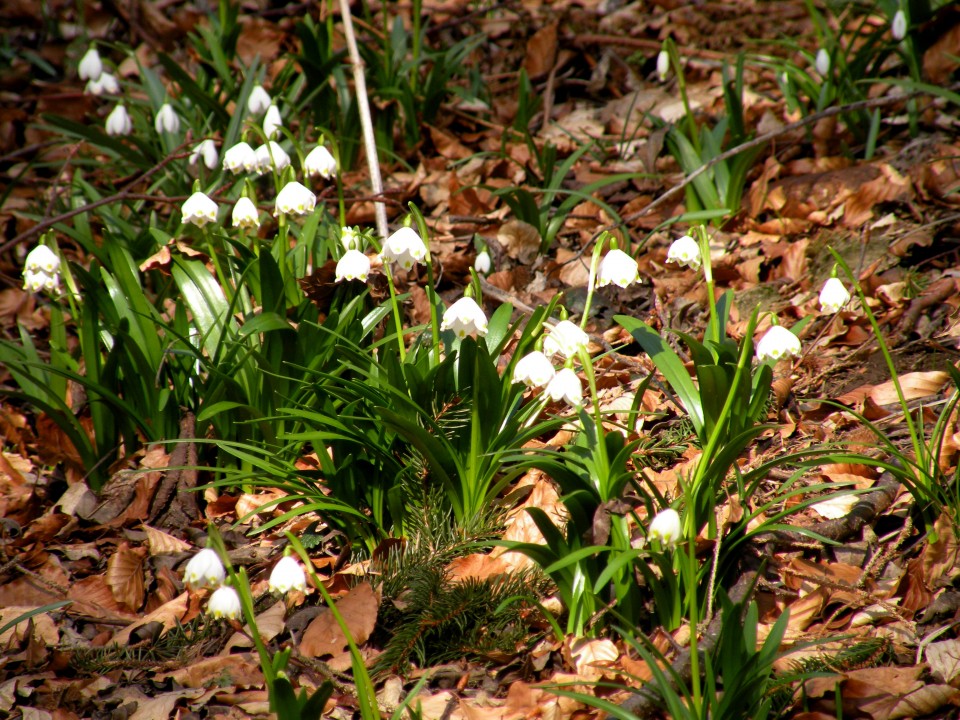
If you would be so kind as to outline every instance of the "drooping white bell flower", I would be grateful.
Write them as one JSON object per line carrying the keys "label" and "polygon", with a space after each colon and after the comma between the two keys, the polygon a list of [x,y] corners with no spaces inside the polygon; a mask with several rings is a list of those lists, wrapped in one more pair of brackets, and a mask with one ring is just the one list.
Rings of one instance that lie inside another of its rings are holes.
{"label": "drooping white bell flower", "polygon": [[362,235],[355,228],[345,226],[341,228],[340,239],[341,244],[344,250],[360,250],[362,246]]}
{"label": "drooping white bell flower", "polygon": [[271,104],[267,110],[263,122],[263,130],[267,139],[273,139],[278,133],[283,124],[279,109],[275,104]]}
{"label": "drooping white bell flower", "polygon": [[488,332],[487,319],[482,309],[472,297],[462,297],[444,311],[441,324],[441,330],[452,330],[457,337],[462,339],[468,335],[476,334],[482,336]]}
{"label": "drooping white bell flower", "polygon": [[579,378],[572,368],[563,368],[554,375],[545,388],[546,395],[556,402],[562,400],[572,407],[578,408],[582,405],[583,395],[582,386]]}
{"label": "drooping white bell flower", "polygon": [[45,245],[38,245],[29,252],[25,259],[24,267],[26,271],[35,273],[42,272],[49,275],[53,275],[59,272],[60,264],[60,259],[54,251],[49,247]]}
{"label": "drooping white bell flower", "polygon": [[357,280],[366,282],[369,274],[371,265],[370,260],[363,252],[355,249],[348,249],[336,264],[335,279],[337,283],[343,280]]}
{"label": "drooping white bell flower", "polygon": [[580,349],[585,349],[589,341],[587,334],[575,324],[568,320],[564,320],[554,325],[544,340],[544,354],[549,357],[559,353],[566,358],[576,357]]}
{"label": "drooping white bell flower", "polygon": [[155,129],[158,134],[162,134],[165,132],[174,133],[178,133],[180,128],[180,119],[171,104],[165,103],[159,109],[155,118]]}
{"label": "drooping white bell flower", "polygon": [[233,209],[231,219],[233,227],[249,229],[259,228],[260,225],[259,212],[253,201],[248,197],[245,196],[238,199]]}
{"label": "drooping white bell flower", "polygon": [[269,590],[285,594],[291,590],[306,591],[306,576],[303,567],[293,557],[284,556],[277,563],[272,570],[269,580]]}
{"label": "drooping white bell flower", "polygon": [[825,283],[819,295],[820,311],[826,313],[836,313],[851,300],[851,296],[839,278],[831,277]]}
{"label": "drooping white bell flower", "polygon": [[624,289],[639,280],[639,268],[635,259],[625,252],[618,249],[613,249],[608,252],[601,261],[598,269],[597,286],[602,287],[612,283]]}
{"label": "drooping white bell flower", "polygon": [[828,51],[824,48],[820,48],[817,53],[815,60],[815,67],[820,76],[825,78],[828,74],[831,66],[831,59]]}
{"label": "drooping white bell flower", "polygon": [[788,329],[774,324],[757,344],[756,353],[758,359],[762,362],[768,360],[779,360],[786,356],[800,357],[801,351],[801,344],[799,338]]}
{"label": "drooping white bell flower", "polygon": [[118,104],[107,117],[105,125],[106,133],[111,136],[125,136],[130,134],[133,128],[132,121],[123,104]]}
{"label": "drooping white bell flower", "polygon": [[487,250],[481,250],[476,256],[474,264],[474,268],[477,273],[485,275],[489,274],[492,265],[491,258]]}
{"label": "drooping white bell flower", "polygon": [[278,173],[290,165],[290,157],[282,147],[276,142],[272,140],[256,149],[256,169],[259,174],[269,172],[273,167]]}
{"label": "drooping white bell flower", "polygon": [[204,548],[191,558],[185,569],[184,576],[184,583],[192,589],[197,589],[205,587],[218,587],[223,583],[226,573],[219,556],[212,548]]}
{"label": "drooping white bell flower", "polygon": [[682,532],[681,519],[677,511],[671,508],[667,508],[658,513],[653,519],[650,524],[647,533],[647,540],[650,541],[658,540],[664,548],[669,548],[675,545],[682,538]]}
{"label": "drooping white bell flower", "polygon": [[677,263],[681,266],[687,266],[694,270],[699,269],[702,261],[698,243],[690,235],[685,235],[673,242],[668,250],[667,262]]}
{"label": "drooping white bell flower", "polygon": [[59,289],[59,274],[57,273],[51,275],[44,272],[32,272],[26,269],[23,273],[23,278],[24,282],[23,289],[31,293],[35,293],[41,290],[56,291]]}
{"label": "drooping white bell flower", "polygon": [[212,199],[202,192],[199,191],[192,194],[184,203],[181,209],[183,224],[187,223],[202,227],[209,223],[215,223],[217,219],[218,206]]}
{"label": "drooping white bell flower", "polygon": [[90,80],[97,81],[103,72],[103,65],[97,49],[92,46],[82,57],[78,67],[78,75],[81,80]]}
{"label": "drooping white bell flower", "polygon": [[656,64],[656,70],[658,78],[660,82],[665,82],[669,73],[670,63],[669,53],[665,50],[661,50],[658,54]]}
{"label": "drooping white bell flower", "polygon": [[551,362],[543,352],[535,350],[529,353],[519,360],[515,366],[512,379],[514,383],[522,382],[528,387],[546,387],[555,376],[556,372]]}
{"label": "drooping white bell flower", "polygon": [[407,271],[417,263],[421,263],[425,260],[427,253],[426,245],[417,233],[409,227],[402,227],[387,238],[384,243],[381,255],[382,260],[386,262],[396,262]]}
{"label": "drooping white bell flower", "polygon": [[240,597],[235,589],[229,586],[222,586],[215,590],[209,599],[207,607],[207,613],[215,619],[225,619],[236,620],[240,619],[242,612]]}
{"label": "drooping white bell flower", "polygon": [[316,197],[314,193],[297,181],[291,181],[282,188],[276,199],[276,206],[275,215],[283,214],[290,215],[305,215],[313,212],[316,204]]}
{"label": "drooping white bell flower", "polygon": [[242,172],[253,172],[258,168],[256,154],[252,147],[247,142],[240,142],[231,147],[224,153],[223,164],[224,169],[235,174]]}
{"label": "drooping white bell flower", "polygon": [[903,40],[907,32],[907,21],[905,13],[903,9],[898,9],[894,16],[891,26],[891,33],[894,39],[899,42],[899,41]]}
{"label": "drooping white bell flower", "polygon": [[194,149],[188,159],[189,165],[195,165],[202,157],[204,165],[209,169],[216,169],[219,159],[216,144],[213,140],[208,138],[199,143]]}
{"label": "drooping white bell flower", "polygon": [[269,93],[260,85],[256,85],[252,90],[247,102],[247,106],[250,113],[254,115],[259,115],[268,110],[273,103]]}
{"label": "drooping white bell flower", "polygon": [[84,92],[89,95],[100,96],[106,94],[118,94],[120,90],[118,81],[115,76],[107,72],[102,72],[98,79],[94,80],[89,80],[86,85]]}
{"label": "drooping white bell flower", "polygon": [[337,173],[337,164],[333,155],[323,146],[317,146],[305,157],[303,165],[303,170],[306,177],[313,177],[318,175],[326,179],[328,179]]}

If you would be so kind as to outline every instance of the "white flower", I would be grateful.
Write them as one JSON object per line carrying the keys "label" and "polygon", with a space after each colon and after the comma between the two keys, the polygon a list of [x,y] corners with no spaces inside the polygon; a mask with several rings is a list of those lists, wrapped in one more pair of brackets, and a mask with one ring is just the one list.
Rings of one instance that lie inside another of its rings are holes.
{"label": "white flower", "polygon": [[670,62],[669,53],[665,50],[661,50],[657,56],[656,67],[657,74],[660,82],[665,82],[669,72]]}
{"label": "white flower", "polygon": [[283,126],[282,119],[278,108],[275,104],[271,104],[267,110],[263,122],[263,130],[267,139],[271,139],[275,137]]}
{"label": "white flower", "polygon": [[202,156],[204,164],[207,168],[212,170],[217,166],[219,158],[216,143],[210,138],[204,140],[195,147],[188,159],[189,165],[195,165]]}
{"label": "white flower", "polygon": [[283,556],[274,567],[269,578],[269,590],[285,594],[294,589],[302,592],[306,591],[306,576],[303,567],[293,557]]}
{"label": "white flower", "polygon": [[820,311],[826,313],[836,313],[851,300],[851,296],[839,278],[831,277],[825,283],[819,295]]}
{"label": "white flower", "polygon": [[345,250],[359,250],[362,246],[362,235],[352,227],[341,227],[340,240],[341,244]]}
{"label": "white flower", "polygon": [[24,267],[26,272],[37,273],[45,273],[49,275],[53,275],[59,272],[60,264],[60,259],[52,249],[45,245],[38,245],[29,252],[25,259]]}
{"label": "white flower", "polygon": [[234,588],[227,586],[221,586],[213,592],[208,602],[207,613],[215,619],[227,619],[236,620],[240,618],[242,613],[240,598],[237,592]]}
{"label": "white flower", "polygon": [[233,227],[248,228],[259,228],[260,224],[258,209],[250,198],[245,196],[238,199],[233,209],[231,218]]}
{"label": "white flower", "polygon": [[685,235],[672,243],[668,251],[667,262],[673,262],[683,266],[687,266],[694,270],[700,269],[701,261],[700,249],[697,242],[689,235]]}
{"label": "white flower", "polygon": [[120,90],[118,82],[115,76],[106,72],[102,72],[98,79],[94,80],[92,79],[87,82],[84,92],[91,95],[98,96],[105,94],[118,94]]}
{"label": "white flower", "polygon": [[491,258],[487,250],[481,250],[476,256],[474,266],[475,272],[486,275],[491,271]]}
{"label": "white flower", "polygon": [[906,36],[907,28],[907,21],[905,13],[902,9],[898,9],[894,17],[892,23],[891,31],[893,38],[899,42]]}
{"label": "white flower", "polygon": [[189,223],[197,226],[202,227],[211,222],[216,222],[218,206],[212,199],[202,192],[199,191],[192,194],[184,203],[181,209],[182,215],[182,221],[184,224]]}
{"label": "white flower", "polygon": [[369,274],[371,265],[370,260],[365,254],[358,250],[349,248],[337,263],[335,280],[338,282],[342,280],[359,280],[365,282]]}
{"label": "white flower", "polygon": [[382,261],[399,263],[405,270],[409,270],[415,264],[423,262],[427,254],[427,248],[423,241],[415,231],[408,227],[402,227],[386,239],[381,255]]}
{"label": "white flower", "polygon": [[23,289],[29,292],[34,293],[44,289],[51,291],[55,291],[59,289],[59,274],[49,274],[43,271],[35,272],[25,270],[23,274],[24,283]]}
{"label": "white flower", "polygon": [[276,199],[276,208],[275,215],[283,214],[292,215],[305,215],[310,213],[315,209],[316,199],[314,193],[297,181],[291,181],[282,188]]}
{"label": "white flower", "polygon": [[771,327],[757,345],[756,352],[757,358],[762,362],[769,359],[778,360],[788,355],[798,357],[801,353],[801,344],[799,338],[786,328],[776,325]]}
{"label": "white flower", "polygon": [[172,106],[168,103],[164,103],[160,108],[155,118],[155,129],[158,134],[162,134],[164,132],[175,133],[179,132],[180,126],[180,120]]}
{"label": "white flower", "polygon": [[78,68],[78,75],[81,80],[98,80],[103,71],[102,61],[96,48],[90,48],[81,59]]}
{"label": "white flower", "polygon": [[440,330],[452,330],[457,337],[461,339],[475,332],[481,336],[486,335],[488,329],[487,324],[487,319],[482,309],[472,297],[462,297],[444,311]]}
{"label": "white flower", "polygon": [[554,326],[544,340],[544,354],[549,357],[558,353],[567,358],[576,357],[581,348],[586,349],[589,339],[585,332],[572,322],[568,320],[562,320]]}
{"label": "white flower", "polygon": [[233,173],[247,172],[251,172],[257,169],[257,161],[256,154],[252,147],[246,142],[241,142],[229,148],[224,154],[223,161],[223,168]]}
{"label": "white flower", "polygon": [[602,287],[612,283],[624,289],[639,280],[639,269],[636,260],[626,253],[618,249],[609,251],[601,261],[598,271],[597,286]]}
{"label": "white flower", "polygon": [[131,133],[133,128],[131,119],[123,104],[118,104],[106,118],[106,131],[109,136],[125,136]]}
{"label": "white flower", "polygon": [[526,355],[518,361],[515,367],[512,379],[514,383],[522,382],[528,387],[546,387],[555,376],[556,372],[551,362],[543,352],[534,350]]}
{"label": "white flower", "polygon": [[815,66],[817,71],[822,77],[826,77],[829,72],[831,64],[831,59],[829,54],[825,48],[820,48],[817,53],[815,61]]}
{"label": "white flower", "polygon": [[580,380],[572,368],[563,368],[555,374],[546,386],[545,392],[552,400],[556,401],[565,400],[571,407],[579,408],[582,403],[583,392]]}
{"label": "white flower", "polygon": [[317,146],[305,157],[303,165],[304,176],[311,177],[319,175],[327,180],[337,172],[337,164],[335,159],[331,153],[323,146]]}
{"label": "white flower", "polygon": [[677,511],[671,508],[668,508],[658,513],[653,519],[650,524],[647,533],[647,541],[659,540],[664,548],[672,547],[681,539],[682,535],[681,519]]}
{"label": "white flower", "polygon": [[290,157],[282,147],[276,142],[272,140],[256,149],[256,169],[259,174],[263,174],[273,168],[279,172],[290,165]]}
{"label": "white flower", "polygon": [[225,569],[216,551],[210,548],[204,548],[191,558],[185,569],[184,576],[184,583],[193,589],[210,586],[215,587],[220,586],[225,578]]}
{"label": "white flower", "polygon": [[260,85],[256,85],[252,90],[247,102],[247,106],[250,113],[254,115],[258,115],[264,112],[273,104],[270,96],[264,88]]}

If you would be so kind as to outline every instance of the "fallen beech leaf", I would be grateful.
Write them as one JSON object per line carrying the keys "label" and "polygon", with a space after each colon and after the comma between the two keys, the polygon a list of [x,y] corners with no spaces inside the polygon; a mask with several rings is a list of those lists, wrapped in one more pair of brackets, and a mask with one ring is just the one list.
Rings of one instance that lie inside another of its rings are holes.
{"label": "fallen beech leaf", "polygon": [[187,552],[192,551],[194,546],[171,535],[159,529],[143,524],[143,528],[146,534],[151,556],[176,553]]}
{"label": "fallen beech leaf", "polygon": [[828,519],[838,519],[847,516],[859,500],[858,496],[850,494],[838,495],[812,505],[811,508],[821,516]]}
{"label": "fallen beech leaf", "polygon": [[263,684],[263,678],[258,661],[248,652],[223,656],[217,656],[200,660],[180,669],[171,672],[159,673],[154,677],[158,682],[169,678],[186,688],[217,687],[226,685],[255,686]]}
{"label": "fallen beech leaf", "polygon": [[[904,397],[908,401],[937,394],[949,379],[948,373],[941,371],[928,371],[908,373],[899,377],[899,380]],[[879,405],[889,405],[899,401],[893,381],[888,381],[874,387],[870,393],[870,397]]]}
{"label": "fallen beech leaf", "polygon": [[943,641],[931,643],[927,647],[925,655],[927,661],[930,666],[931,673],[939,680],[950,685],[954,685],[956,680],[960,677],[960,639],[949,639]]}
{"label": "fallen beech leaf", "polygon": [[553,67],[557,57],[558,29],[558,24],[555,22],[540,29],[531,36],[527,44],[524,66],[530,79],[536,79],[548,73]]}
{"label": "fallen beech leaf", "polygon": [[[0,647],[5,648],[15,647],[25,639],[28,627],[32,627],[33,636],[43,641],[46,646],[56,646],[59,641],[59,633],[56,625],[48,613],[40,613],[22,621],[16,625],[7,629],[0,637]],[[3,626],[22,615],[35,609],[35,606],[15,606],[11,607],[0,608],[0,626]],[[33,624],[29,624],[32,618]]]}
{"label": "fallen beech leaf", "polygon": [[131,632],[142,626],[151,622],[160,622],[163,626],[162,634],[167,632],[183,619],[187,612],[189,600],[189,593],[185,592],[123,629],[112,638],[112,642],[122,645],[128,644]]}
{"label": "fallen beech leaf", "polygon": [[[261,637],[265,642],[269,642],[283,630],[285,622],[286,606],[285,601],[281,600],[256,616],[256,624]],[[253,642],[251,638],[251,630],[249,626],[245,626],[242,632],[235,632],[227,642],[221,654],[225,655],[230,654],[234,648],[249,648],[253,646]]]}
{"label": "fallen beech leaf", "polygon": [[[367,580],[354,587],[335,603],[340,612],[355,643],[360,646],[368,639],[375,626],[379,600],[371,585]],[[320,657],[339,654],[347,647],[348,643],[343,631],[331,612],[326,611],[314,619],[307,628],[300,643],[300,652],[307,657]]]}
{"label": "fallen beech leaf", "polygon": [[604,670],[613,666],[620,654],[615,644],[610,639],[597,639],[568,637],[564,644],[564,652],[570,664],[581,678],[594,681],[603,676]]}
{"label": "fallen beech leaf", "polygon": [[521,220],[511,220],[501,226],[498,232],[497,239],[510,257],[517,260],[523,264],[531,264],[539,252],[541,240],[538,230],[533,226]]}
{"label": "fallen beech leaf", "polygon": [[144,559],[144,552],[142,548],[133,549],[124,541],[108,561],[107,568],[106,581],[117,601],[132,611],[138,610],[143,604],[145,592],[143,563]]}

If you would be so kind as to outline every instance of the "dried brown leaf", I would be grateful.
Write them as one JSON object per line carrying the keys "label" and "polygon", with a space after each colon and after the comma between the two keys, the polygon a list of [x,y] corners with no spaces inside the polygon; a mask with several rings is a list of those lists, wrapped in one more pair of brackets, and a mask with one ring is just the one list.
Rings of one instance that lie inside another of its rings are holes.
{"label": "dried brown leaf", "polygon": [[143,605],[145,593],[144,576],[144,562],[145,550],[141,548],[131,548],[128,543],[123,542],[107,562],[106,582],[118,602],[132,611],[136,611]]}
{"label": "dried brown leaf", "polygon": [[[354,587],[344,596],[337,601],[336,605],[341,614],[354,642],[359,645],[367,641],[375,626],[379,600],[372,586],[367,580]],[[306,629],[300,644],[299,652],[308,657],[323,657],[329,655],[337,655],[344,651],[348,643],[343,631],[331,612],[327,611],[315,618]]]}

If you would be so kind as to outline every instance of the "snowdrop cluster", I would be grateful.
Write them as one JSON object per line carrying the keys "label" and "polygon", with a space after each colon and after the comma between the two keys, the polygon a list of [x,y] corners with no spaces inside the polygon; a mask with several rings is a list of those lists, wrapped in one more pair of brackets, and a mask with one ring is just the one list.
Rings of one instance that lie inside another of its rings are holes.
{"label": "snowdrop cluster", "polygon": [[120,90],[118,81],[115,76],[105,70],[103,63],[96,48],[89,48],[78,65],[78,75],[81,80],[87,80],[84,92],[91,95],[98,96],[106,94],[118,94]]}
{"label": "snowdrop cluster", "polygon": [[[203,588],[214,588],[207,604],[207,614],[216,619],[238,620],[243,616],[240,597],[236,589],[226,584],[226,571],[217,552],[210,548],[204,548],[191,558],[184,571],[184,582],[190,589],[195,591]],[[306,576],[302,565],[292,557],[285,556],[276,564],[271,573],[268,585],[271,591],[285,594],[293,590],[306,592]]]}
{"label": "snowdrop cluster", "polygon": [[568,359],[577,357],[580,349],[586,349],[588,342],[588,335],[575,324],[568,320],[562,320],[552,327],[544,340],[544,354],[548,356],[559,354]]}
{"label": "snowdrop cluster", "polygon": [[37,292],[41,290],[56,291],[59,287],[59,277],[60,259],[52,249],[45,245],[38,245],[29,252],[25,260],[23,275],[24,283],[24,289],[30,292]]}

